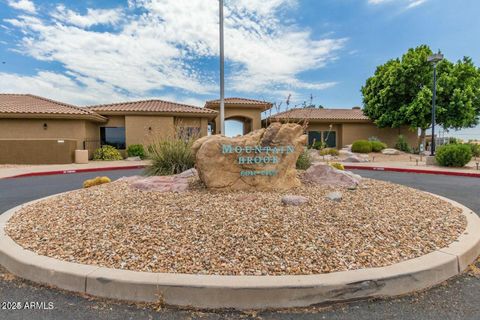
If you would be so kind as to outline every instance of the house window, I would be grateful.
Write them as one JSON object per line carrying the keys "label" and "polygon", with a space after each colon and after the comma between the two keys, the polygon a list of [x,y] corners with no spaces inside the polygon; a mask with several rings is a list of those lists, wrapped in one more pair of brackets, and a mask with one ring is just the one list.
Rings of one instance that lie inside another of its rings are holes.
{"label": "house window", "polygon": [[326,145],[326,147],[333,148],[337,147],[336,142],[336,132],[334,131],[309,131],[308,134],[308,145],[312,145],[316,142],[318,142],[323,141]]}
{"label": "house window", "polygon": [[182,139],[188,139],[195,138],[200,136],[200,128],[198,127],[180,127],[179,130],[179,137]]}
{"label": "house window", "polygon": [[336,132],[334,131],[323,131],[323,140],[328,148],[335,148],[337,147],[336,142]]}
{"label": "house window", "polygon": [[125,128],[123,127],[101,127],[100,130],[101,145],[109,145],[114,147],[118,149],[125,149],[126,144],[125,139]]}

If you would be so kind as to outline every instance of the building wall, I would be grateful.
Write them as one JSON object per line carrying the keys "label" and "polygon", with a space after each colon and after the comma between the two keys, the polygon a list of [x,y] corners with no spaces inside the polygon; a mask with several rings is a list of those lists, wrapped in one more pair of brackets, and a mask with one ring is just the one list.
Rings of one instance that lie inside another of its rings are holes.
{"label": "building wall", "polygon": [[390,147],[394,146],[400,134],[404,135],[408,142],[410,146],[416,146],[418,142],[418,133],[415,131],[410,131],[407,127],[399,128],[379,128],[371,123],[344,123],[342,131],[343,134],[342,145],[343,146],[350,144],[357,140],[362,139],[367,139],[370,137],[374,136],[378,138],[385,143]]}
{"label": "building wall", "polygon": [[148,145],[158,139],[173,137],[175,128],[174,127],[174,116],[134,116],[126,115],[125,120],[126,142],[127,146],[133,144],[139,144]]}
{"label": "building wall", "polygon": [[196,118],[188,117],[176,117],[175,120],[175,126],[178,127],[195,127],[200,129],[200,133],[199,131],[200,136],[206,136],[208,133],[208,120],[207,118],[203,118],[195,117]]}
{"label": "building wall", "polygon": [[0,150],[8,150],[8,152],[0,152],[0,164],[68,164],[74,162],[74,152],[77,147],[77,140],[44,139],[0,139]]}
{"label": "building wall", "polygon": [[126,120],[124,115],[117,116],[119,115],[109,115],[105,117],[107,117],[108,121],[105,123],[101,124],[102,127],[125,127]]}
{"label": "building wall", "polygon": [[[3,139],[46,139],[69,140],[76,140],[76,149],[83,149],[83,142],[86,136],[87,127],[87,123],[89,123],[89,131],[96,124],[89,121],[83,120],[53,119],[0,119],[0,137]],[[44,124],[47,124],[47,128],[44,130]]]}

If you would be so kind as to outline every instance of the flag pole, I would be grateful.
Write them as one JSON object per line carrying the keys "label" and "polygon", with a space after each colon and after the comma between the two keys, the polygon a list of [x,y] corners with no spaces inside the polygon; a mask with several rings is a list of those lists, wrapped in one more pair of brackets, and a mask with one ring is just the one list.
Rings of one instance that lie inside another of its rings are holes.
{"label": "flag pole", "polygon": [[224,107],[225,109],[224,102],[224,16],[223,12],[224,4],[224,0],[219,0],[219,18],[220,24],[219,22],[220,52],[220,133],[225,136],[225,112]]}

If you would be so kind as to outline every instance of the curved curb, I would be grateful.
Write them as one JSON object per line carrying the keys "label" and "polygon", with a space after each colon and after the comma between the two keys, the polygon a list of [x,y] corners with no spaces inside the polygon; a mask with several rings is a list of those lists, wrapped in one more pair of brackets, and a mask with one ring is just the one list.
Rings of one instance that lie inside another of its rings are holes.
{"label": "curved curb", "polygon": [[0,178],[1,179],[8,179],[21,178],[39,176],[53,175],[70,174],[80,173],[93,172],[110,171],[123,170],[142,169],[148,166],[146,165],[131,165],[129,166],[119,166],[105,167],[87,168],[79,169],[57,170],[53,171],[33,172],[26,173]]}
{"label": "curved curb", "polygon": [[121,270],[62,261],[37,254],[24,249],[13,241],[4,231],[5,225],[10,217],[23,206],[46,199],[42,198],[11,209],[0,216],[0,264],[17,276],[36,282],[52,285],[62,289],[84,293],[100,297],[143,302],[157,302],[183,307],[253,309],[303,307],[321,303],[380,297],[396,296],[427,288],[440,283],[462,272],[480,253],[480,218],[465,206],[446,198],[434,195],[461,208],[467,219],[467,227],[464,233],[449,246],[420,257],[384,267],[354,270],[315,275],[281,276],[228,276],[152,273]]}
{"label": "curved curb", "polygon": [[480,173],[465,172],[449,171],[436,170],[420,169],[405,168],[389,167],[366,166],[354,165],[347,165],[343,164],[345,169],[354,170],[378,171],[396,172],[407,173],[430,174],[437,175],[458,176],[465,177],[480,178]]}

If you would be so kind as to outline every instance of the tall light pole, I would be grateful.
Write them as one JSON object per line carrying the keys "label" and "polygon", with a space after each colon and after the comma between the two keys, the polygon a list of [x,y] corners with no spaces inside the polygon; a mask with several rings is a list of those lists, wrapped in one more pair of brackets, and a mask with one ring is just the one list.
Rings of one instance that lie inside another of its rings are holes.
{"label": "tall light pole", "polygon": [[224,107],[225,109],[224,102],[224,16],[223,12],[224,4],[224,0],[219,0],[219,26],[220,48],[220,133],[225,136],[225,112]]}
{"label": "tall light pole", "polygon": [[434,73],[433,76],[433,89],[432,110],[432,129],[431,154],[429,155],[434,156],[435,154],[435,145],[436,147],[435,138],[435,131],[436,109],[436,71],[437,63],[443,60],[444,56],[440,53],[436,53],[438,54],[433,54],[428,57],[427,61],[433,64]]}

